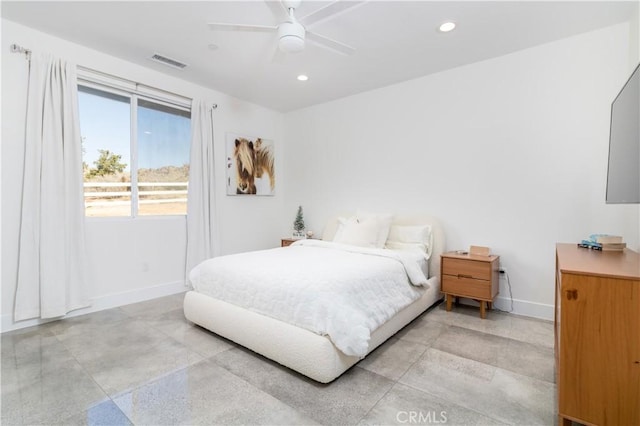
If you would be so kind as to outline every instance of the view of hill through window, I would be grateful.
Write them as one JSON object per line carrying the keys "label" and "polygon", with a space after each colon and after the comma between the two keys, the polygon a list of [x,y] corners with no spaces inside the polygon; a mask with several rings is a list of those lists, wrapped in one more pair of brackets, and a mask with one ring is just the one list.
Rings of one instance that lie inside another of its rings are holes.
{"label": "view of hill through window", "polygon": [[[83,153],[83,166],[85,193],[85,216],[122,217],[153,215],[186,215],[186,203],[189,172],[190,112],[179,108],[127,94],[114,93],[79,85],[79,105]],[[132,132],[132,116],[136,122]]]}

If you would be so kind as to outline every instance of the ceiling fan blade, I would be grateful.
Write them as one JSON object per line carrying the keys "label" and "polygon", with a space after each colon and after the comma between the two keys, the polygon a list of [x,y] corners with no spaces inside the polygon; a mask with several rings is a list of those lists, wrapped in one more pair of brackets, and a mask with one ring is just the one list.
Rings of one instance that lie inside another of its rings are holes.
{"label": "ceiling fan blade", "polygon": [[298,20],[306,27],[323,20],[343,12],[356,6],[360,6],[368,1],[344,1],[336,0],[328,5],[317,10]]}
{"label": "ceiling fan blade", "polygon": [[264,0],[269,9],[273,16],[277,21],[281,21],[288,18],[288,14],[286,9],[284,5],[282,4],[281,0]]}
{"label": "ceiling fan blade", "polygon": [[235,31],[263,32],[269,32],[276,31],[278,27],[276,26],[256,25],[244,24],[222,23],[208,23],[209,28],[212,30]]}
{"label": "ceiling fan blade", "polygon": [[311,42],[319,46],[330,50],[343,55],[348,56],[355,52],[355,48],[352,47],[345,44],[313,32],[307,31],[306,34],[306,39]]}

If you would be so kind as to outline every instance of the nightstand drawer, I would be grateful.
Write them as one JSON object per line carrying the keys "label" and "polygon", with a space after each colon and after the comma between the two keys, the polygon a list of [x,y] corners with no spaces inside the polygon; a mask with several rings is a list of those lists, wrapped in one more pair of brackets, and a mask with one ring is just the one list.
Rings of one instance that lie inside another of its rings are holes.
{"label": "nightstand drawer", "polygon": [[475,261],[464,259],[444,258],[442,264],[442,273],[448,275],[461,276],[483,280],[491,281],[492,267],[492,262]]}
{"label": "nightstand drawer", "polygon": [[466,297],[476,299],[493,300],[491,281],[480,280],[471,278],[462,277],[447,275],[442,275],[442,287],[441,291],[448,294],[454,294],[458,296]]}

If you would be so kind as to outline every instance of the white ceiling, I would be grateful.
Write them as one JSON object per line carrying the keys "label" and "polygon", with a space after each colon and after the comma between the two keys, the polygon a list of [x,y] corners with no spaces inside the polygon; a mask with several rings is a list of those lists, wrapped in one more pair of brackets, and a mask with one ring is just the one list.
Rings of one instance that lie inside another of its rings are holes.
{"label": "white ceiling", "polygon": [[[304,52],[287,55],[281,64],[272,61],[276,45],[274,33],[211,31],[206,22],[230,22],[276,26],[279,22],[265,1],[253,1],[121,1],[103,2],[99,1],[65,2],[2,1],[2,17],[39,30],[231,95],[278,111],[289,111],[505,54],[579,33],[630,20],[638,7],[638,1],[567,2],[547,1],[524,2],[520,1],[369,1],[310,26],[310,30],[343,42],[358,49],[353,56],[343,56],[308,43]],[[148,60],[155,52],[188,64],[187,69],[179,71]],[[296,17],[302,17],[330,3],[306,0],[296,11]],[[458,23],[456,31],[446,34],[437,32],[437,26],[448,19]],[[308,82],[298,82],[295,77],[302,73],[309,75]]]}

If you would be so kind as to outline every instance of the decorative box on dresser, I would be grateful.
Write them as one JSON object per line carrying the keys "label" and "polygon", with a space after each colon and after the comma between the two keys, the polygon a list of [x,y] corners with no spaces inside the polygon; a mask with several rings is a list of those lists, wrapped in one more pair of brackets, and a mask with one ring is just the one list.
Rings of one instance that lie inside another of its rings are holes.
{"label": "decorative box on dresser", "polygon": [[640,425],[640,254],[627,249],[621,252],[597,251],[578,247],[574,244],[556,244],[556,284],[555,345],[559,425],[570,425],[572,421],[590,425]]}

